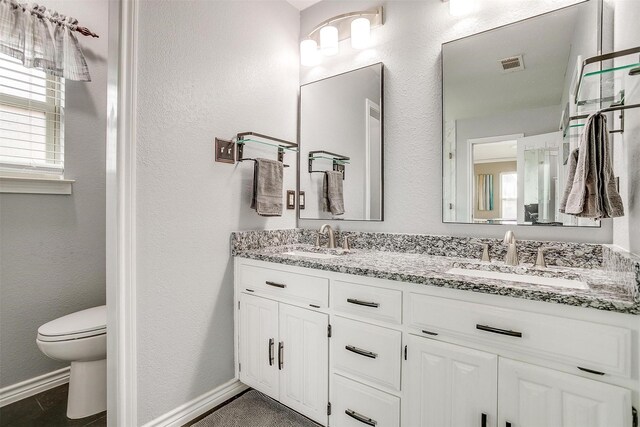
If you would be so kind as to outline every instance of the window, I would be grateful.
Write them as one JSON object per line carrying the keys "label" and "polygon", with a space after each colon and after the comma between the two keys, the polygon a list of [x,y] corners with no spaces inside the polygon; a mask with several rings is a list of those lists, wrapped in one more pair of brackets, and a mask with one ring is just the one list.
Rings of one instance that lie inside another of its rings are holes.
{"label": "window", "polygon": [[64,167],[64,79],[48,75],[43,71],[25,68],[18,60],[0,53],[0,174],[4,176],[19,176],[61,178]]}
{"label": "window", "polygon": [[500,173],[500,183],[501,205],[501,218],[504,220],[517,220],[517,173],[515,172]]}

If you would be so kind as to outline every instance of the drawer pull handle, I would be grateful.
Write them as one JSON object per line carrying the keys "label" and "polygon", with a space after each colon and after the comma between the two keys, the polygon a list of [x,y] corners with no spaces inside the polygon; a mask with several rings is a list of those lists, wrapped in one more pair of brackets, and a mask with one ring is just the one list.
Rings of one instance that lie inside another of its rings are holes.
{"label": "drawer pull handle", "polygon": [[357,299],[347,298],[347,302],[352,304],[364,306],[368,307],[377,308],[379,307],[379,303],[373,302],[362,301]]}
{"label": "drawer pull handle", "polygon": [[274,355],[273,351],[274,347],[274,339],[272,338],[270,338],[268,348],[269,366],[273,366],[274,360]]}
{"label": "drawer pull handle", "polygon": [[284,356],[283,352],[284,344],[283,342],[279,342],[278,353],[278,366],[279,370],[282,370],[283,368],[284,360]]}
{"label": "drawer pull handle", "polygon": [[487,427],[487,414],[483,413],[481,415],[481,427]]}
{"label": "drawer pull handle", "polygon": [[507,421],[506,423],[506,427],[512,427],[512,423]]}
{"label": "drawer pull handle", "polygon": [[267,285],[279,288],[286,288],[286,285],[270,281],[265,281],[266,285]]}
{"label": "drawer pull handle", "polygon": [[578,369],[585,372],[601,376],[605,375],[605,373],[603,372],[598,371],[585,368],[578,366]]}
{"label": "drawer pull handle", "polygon": [[476,329],[489,332],[516,337],[520,338],[522,337],[522,333],[520,332],[503,329],[491,327],[489,326],[477,324]]}
{"label": "drawer pull handle", "polygon": [[374,359],[378,357],[378,354],[358,348],[354,346],[348,345],[344,347],[346,348],[345,349],[349,351],[369,358],[373,358]]}
{"label": "drawer pull handle", "polygon": [[378,422],[374,420],[358,413],[350,409],[346,409],[345,414],[352,418],[353,418],[362,423],[366,424],[370,426],[376,426]]}
{"label": "drawer pull handle", "polygon": [[427,330],[422,330],[423,333],[429,335],[433,336],[437,336],[438,334],[439,333],[429,331]]}

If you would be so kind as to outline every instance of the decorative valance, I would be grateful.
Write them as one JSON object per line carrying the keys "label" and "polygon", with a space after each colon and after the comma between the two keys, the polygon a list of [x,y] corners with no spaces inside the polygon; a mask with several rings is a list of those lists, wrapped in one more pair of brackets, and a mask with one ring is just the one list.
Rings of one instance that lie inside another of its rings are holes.
{"label": "decorative valance", "polygon": [[86,61],[74,32],[93,37],[99,37],[86,28],[78,26],[77,19],[53,12],[42,6],[35,4],[31,7],[13,0],[0,0],[0,52],[20,60],[25,67],[41,69],[49,74],[71,80],[82,81],[91,81]]}

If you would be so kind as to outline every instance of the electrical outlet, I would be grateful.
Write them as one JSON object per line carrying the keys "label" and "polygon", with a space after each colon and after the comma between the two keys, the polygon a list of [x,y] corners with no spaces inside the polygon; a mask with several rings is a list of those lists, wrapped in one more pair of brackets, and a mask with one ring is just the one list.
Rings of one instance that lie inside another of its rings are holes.
{"label": "electrical outlet", "polygon": [[235,143],[232,141],[215,138],[215,161],[218,162],[228,163],[235,164]]}

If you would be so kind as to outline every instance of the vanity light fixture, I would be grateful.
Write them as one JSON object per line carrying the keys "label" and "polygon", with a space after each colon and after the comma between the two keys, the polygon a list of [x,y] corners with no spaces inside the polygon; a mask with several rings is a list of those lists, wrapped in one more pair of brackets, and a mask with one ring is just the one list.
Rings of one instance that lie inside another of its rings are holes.
{"label": "vanity light fixture", "polygon": [[371,24],[368,18],[360,18],[355,19],[351,23],[351,44],[354,49],[363,49],[368,47],[370,43],[370,36]]}
{"label": "vanity light fixture", "polygon": [[441,0],[444,2],[449,2],[449,11],[450,15],[458,17],[469,14],[477,9],[477,0]]}
{"label": "vanity light fixture", "polygon": [[342,14],[331,18],[324,21],[318,25],[309,33],[308,38],[302,41],[300,45],[301,63],[304,66],[312,66],[317,65],[320,61],[320,53],[325,56],[332,56],[339,53],[339,42],[346,39],[351,38],[351,44],[354,49],[364,49],[370,47],[371,29],[383,24],[383,8],[381,6],[373,9]]}
{"label": "vanity light fixture", "polygon": [[317,43],[315,40],[308,39],[301,41],[300,47],[300,51],[301,65],[306,66],[314,66],[320,64],[320,56]]}
{"label": "vanity light fixture", "polygon": [[333,56],[339,54],[339,47],[338,30],[335,26],[328,25],[320,29],[320,48],[322,53],[326,56]]}

